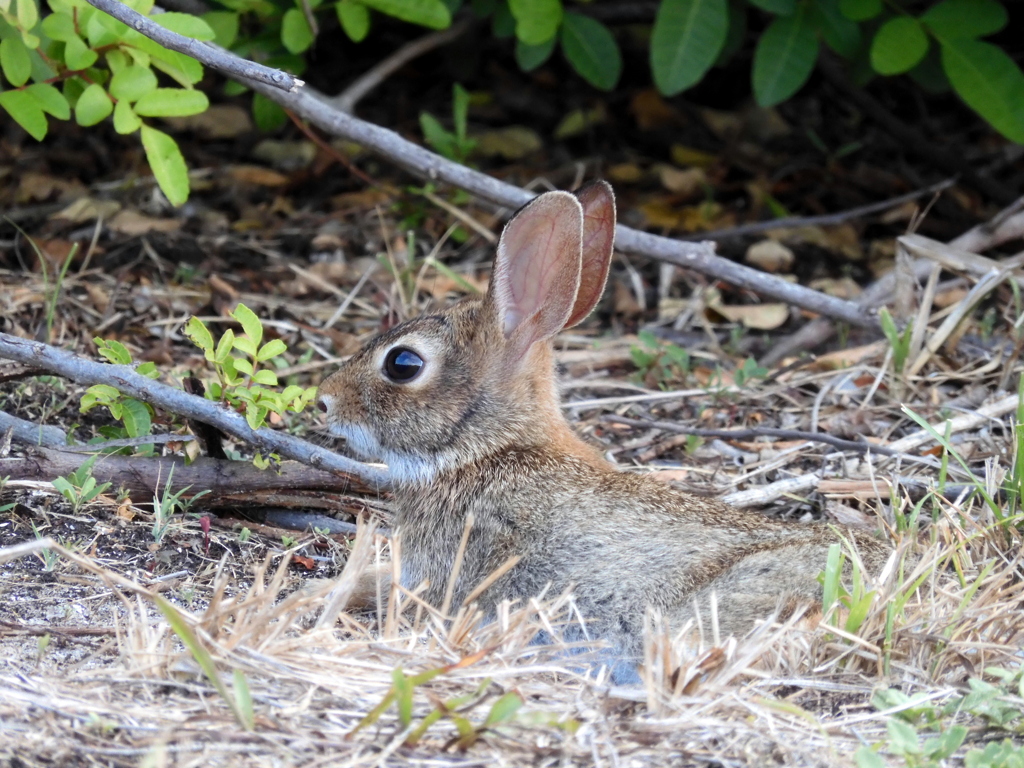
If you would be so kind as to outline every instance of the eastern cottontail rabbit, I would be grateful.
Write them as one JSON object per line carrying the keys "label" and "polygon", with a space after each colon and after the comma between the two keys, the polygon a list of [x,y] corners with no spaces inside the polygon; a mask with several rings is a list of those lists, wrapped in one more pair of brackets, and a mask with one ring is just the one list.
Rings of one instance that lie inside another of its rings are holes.
{"label": "eastern cottontail rabbit", "polygon": [[[532,598],[550,584],[555,593],[573,586],[577,603],[593,634],[611,641],[623,657],[641,658],[644,609],[654,606],[677,627],[699,610],[708,627],[712,599],[717,602],[717,623],[722,634],[746,632],[755,622],[790,604],[820,602],[819,573],[824,569],[828,547],[840,539],[826,525],[786,523],[676,491],[657,479],[619,472],[574,433],[561,411],[555,382],[552,337],[586,318],[603,292],[612,254],[616,207],[610,185],[597,181],[575,194],[559,191],[542,194],[519,211],[501,233],[488,294],[402,324],[375,338],[320,385],[318,403],[331,431],[364,458],[386,461],[392,481],[396,527],[401,539],[402,582],[410,589],[427,580],[426,601],[440,607],[469,514],[474,519],[454,592],[454,605],[514,555],[520,560],[480,596],[485,609],[506,598]],[[847,531],[868,571],[877,572],[890,550],[867,534]]]}

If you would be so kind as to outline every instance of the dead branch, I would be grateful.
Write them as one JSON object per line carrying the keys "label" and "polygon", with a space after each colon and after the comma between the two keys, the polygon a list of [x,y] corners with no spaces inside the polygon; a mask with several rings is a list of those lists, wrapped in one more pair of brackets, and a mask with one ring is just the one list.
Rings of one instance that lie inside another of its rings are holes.
{"label": "dead branch", "polygon": [[885,200],[852,208],[834,213],[803,217],[797,216],[771,220],[754,222],[724,229],[702,233],[702,238],[716,241],[761,233],[777,229],[813,226],[833,226],[844,222],[889,210],[905,203],[930,195],[935,195],[954,185],[956,179],[947,179],[932,185]]}
{"label": "dead branch", "polygon": [[[209,497],[204,497],[204,506],[221,500],[232,503],[231,495],[294,489],[336,492],[375,492],[353,478],[317,470],[298,462],[283,462],[276,471],[259,470],[249,462],[216,459],[201,457],[189,464],[179,456],[149,457],[106,455],[99,458],[93,466],[92,474],[98,482],[110,482],[115,489],[122,487],[131,494],[150,494],[162,491],[171,476],[174,489],[191,488],[183,495],[187,497],[202,490],[210,490]],[[0,458],[0,476],[26,480],[50,481],[73,472],[89,459],[88,455],[49,448],[32,449],[25,457]]]}
{"label": "dead branch", "polygon": [[339,455],[290,435],[265,428],[254,430],[250,428],[244,417],[218,404],[140,375],[132,367],[94,362],[83,357],[48,345],[0,333],[0,356],[45,369],[81,384],[106,384],[129,396],[145,401],[171,412],[209,424],[239,439],[252,444],[265,453],[276,453],[322,470],[350,475],[375,488],[386,487],[389,477],[386,467],[366,464]]}
{"label": "dead branch", "polygon": [[351,83],[340,93],[327,101],[333,107],[348,114],[352,114],[358,102],[396,71],[412,60],[456,39],[469,29],[471,24],[467,19],[451,26],[447,29],[433,32],[408,43],[389,55]]}
{"label": "dead branch", "polygon": [[[395,132],[346,114],[331,106],[328,98],[307,86],[288,89],[263,73],[258,80],[249,74],[252,64],[226,51],[171,33],[115,0],[87,0],[93,5],[160,43],[193,57],[242,83],[331,134],[358,143],[417,176],[454,185],[493,203],[515,210],[533,198],[532,193],[448,160],[402,138]],[[860,327],[878,328],[874,312],[866,311],[855,303],[822,293],[717,256],[713,243],[679,241],[617,225],[615,245],[619,250],[671,263],[834,319]]]}

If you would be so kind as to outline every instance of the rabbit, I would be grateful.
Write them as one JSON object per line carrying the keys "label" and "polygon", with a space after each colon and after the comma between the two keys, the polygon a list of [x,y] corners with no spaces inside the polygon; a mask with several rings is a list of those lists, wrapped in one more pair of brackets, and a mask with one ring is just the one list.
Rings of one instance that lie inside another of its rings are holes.
{"label": "rabbit", "polygon": [[343,438],[359,457],[386,462],[391,480],[396,532],[401,542],[402,584],[411,589],[426,582],[425,601],[441,607],[469,515],[473,518],[452,598],[457,607],[476,586],[515,556],[519,560],[479,596],[481,608],[490,613],[500,600],[529,599],[547,588],[555,593],[571,588],[589,634],[607,640],[628,670],[642,657],[645,610],[656,609],[677,628],[699,613],[708,627],[714,601],[719,633],[742,635],[759,619],[821,601],[818,574],[824,569],[829,546],[844,537],[855,545],[866,570],[877,573],[890,556],[890,547],[864,531],[835,531],[825,524],[784,522],[681,492],[654,478],[620,471],[577,435],[563,415],[556,386],[552,338],[588,317],[603,292],[612,256],[616,213],[612,187],[598,180],[575,193],[551,191],[537,197],[513,215],[501,234],[487,294],[401,324],[376,337],[320,384],[316,401],[332,435]]}

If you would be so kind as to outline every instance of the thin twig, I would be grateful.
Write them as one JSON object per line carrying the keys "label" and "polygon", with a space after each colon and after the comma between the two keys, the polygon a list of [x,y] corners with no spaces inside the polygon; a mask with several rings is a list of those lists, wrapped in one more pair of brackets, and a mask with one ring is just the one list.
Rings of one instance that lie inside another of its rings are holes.
{"label": "thin twig", "polygon": [[947,179],[930,186],[883,201],[868,204],[835,213],[803,217],[790,217],[767,221],[755,222],[725,229],[712,231],[693,236],[692,239],[705,239],[718,241],[777,229],[813,226],[830,226],[891,209],[901,204],[944,191],[956,183],[955,179]]}
{"label": "thin twig", "polygon": [[295,93],[305,82],[284,72],[243,59],[227,51],[168,30],[150,19],[116,0],[86,0],[94,7],[106,13],[168,49],[184,54],[230,77],[239,78],[269,86],[276,91]]}
{"label": "thin twig", "polygon": [[823,433],[762,427],[758,428],[725,430],[691,428],[684,425],[670,422],[634,419],[612,415],[605,417],[605,421],[637,427],[652,428],[682,434],[690,434],[700,437],[739,440],[748,440],[760,437],[772,437],[787,440],[798,440],[824,443],[843,450],[849,450],[861,453],[873,452],[888,456],[894,456],[900,453],[886,447],[867,442],[847,440]]}
{"label": "thin twig", "polygon": [[358,102],[396,71],[409,62],[431,51],[456,39],[469,29],[471,25],[469,19],[455,24],[447,29],[433,32],[408,43],[392,53],[351,83],[338,95],[328,100],[329,105],[347,114],[352,114]]}

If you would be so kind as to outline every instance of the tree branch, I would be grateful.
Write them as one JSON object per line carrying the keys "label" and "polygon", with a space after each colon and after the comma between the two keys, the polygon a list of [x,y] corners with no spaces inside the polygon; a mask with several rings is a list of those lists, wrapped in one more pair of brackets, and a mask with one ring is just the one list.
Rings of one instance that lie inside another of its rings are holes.
{"label": "tree branch", "polygon": [[228,76],[261,83],[286,92],[295,92],[305,82],[282,71],[245,60],[221,48],[189,38],[169,30],[116,0],[86,0],[94,7],[106,13],[168,49],[187,55]]}
{"label": "tree branch", "polygon": [[371,487],[386,487],[389,480],[387,468],[377,465],[369,465],[339,455],[290,435],[265,428],[254,430],[250,428],[244,417],[216,403],[142,376],[131,367],[94,362],[83,357],[48,345],[0,333],[0,356],[45,369],[81,384],[106,384],[125,394],[172,412],[212,425],[231,435],[254,445],[264,452],[273,452],[323,470],[353,475]]}
{"label": "tree branch", "polygon": [[[232,54],[169,32],[114,0],[87,0],[91,5],[107,12],[160,43],[169,40],[171,49],[183,52],[237,80],[329,133],[355,142],[384,157],[413,174],[429,180],[447,182],[500,206],[517,209],[533,198],[532,193],[448,160],[404,139],[394,132],[343,113],[328,104],[328,98],[308,87],[288,89],[265,77],[258,79],[249,76],[250,63]],[[878,328],[877,318],[853,302],[833,297],[717,256],[712,242],[683,242],[617,225],[615,245],[619,250],[675,264],[752,291],[859,327]]]}

